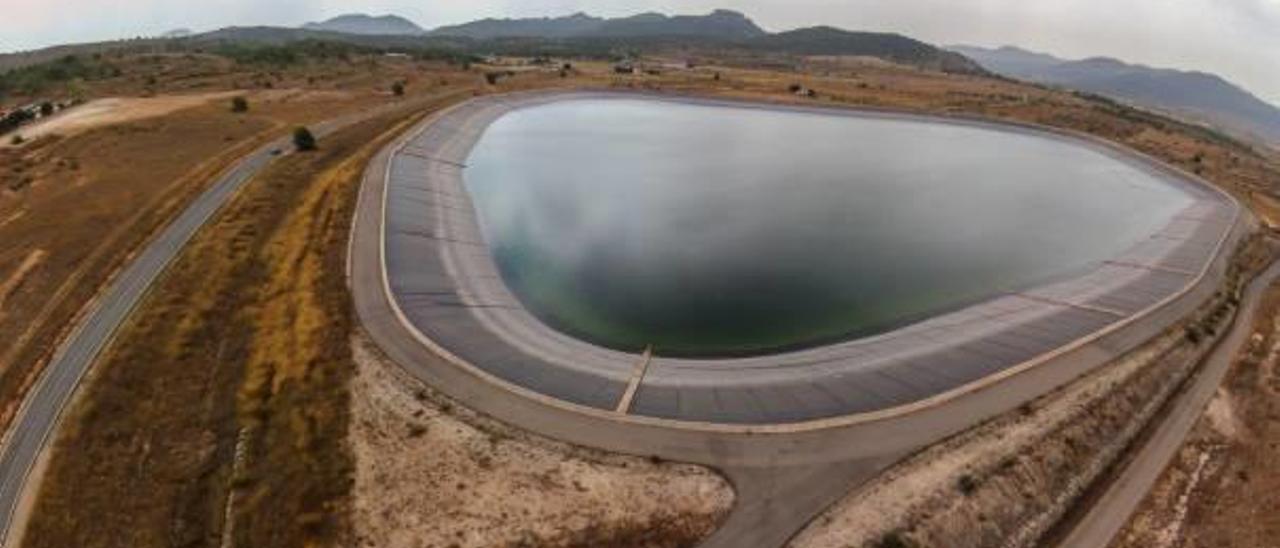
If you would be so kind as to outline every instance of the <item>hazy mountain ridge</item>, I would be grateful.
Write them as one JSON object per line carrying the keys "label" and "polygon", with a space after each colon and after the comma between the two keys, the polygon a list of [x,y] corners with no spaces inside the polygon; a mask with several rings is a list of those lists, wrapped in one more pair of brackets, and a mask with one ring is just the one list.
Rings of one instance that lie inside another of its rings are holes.
{"label": "hazy mountain ridge", "polygon": [[1154,108],[1182,112],[1240,132],[1248,133],[1280,144],[1280,108],[1258,98],[1239,86],[1216,75],[1204,72],[1157,68],[1127,63],[1110,57],[1098,57],[1079,60],[1067,60],[1014,47],[984,48],[969,46],[951,46],[951,50],[961,53],[993,72],[1014,78],[1110,96]]}
{"label": "hazy mountain ridge", "polygon": [[961,54],[945,50],[918,40],[894,33],[859,32],[849,31],[828,26],[818,26],[798,29],[759,37],[748,42],[753,48],[804,55],[854,55],[874,57],[898,63],[947,72],[978,74],[986,72],[981,66]]}
{"label": "hazy mountain ridge", "polygon": [[[968,74],[988,74],[976,63],[960,55],[899,34],[851,31],[829,27],[812,27],[771,34],[738,11],[717,10],[705,15],[667,15],[652,13],[609,19],[578,13],[562,17],[511,19],[486,19],[426,31],[409,20],[393,15],[378,17],[360,14],[350,14],[299,27],[233,26],[168,41],[173,44],[145,41],[130,42],[132,47],[174,47],[183,43],[234,45],[281,45],[304,40],[337,41],[378,48],[437,49],[459,53],[519,55],[534,52],[544,55],[615,55],[619,50],[635,52],[696,48],[741,50],[765,54],[816,55],[873,57],[923,69]],[[63,46],[34,52],[0,55],[0,67],[23,65],[52,58],[55,52],[95,51],[119,47],[111,42],[97,45]]]}
{"label": "hazy mountain ridge", "polygon": [[581,40],[679,38],[693,43],[799,55],[842,55],[874,57],[927,69],[959,73],[980,74],[985,72],[979,65],[960,55],[899,34],[849,31],[826,26],[805,28],[771,34],[760,27],[744,14],[729,10],[717,10],[707,15],[685,15],[669,16],[656,13],[645,13],[623,18],[604,19],[581,13],[555,18],[489,19],[432,30],[427,35],[488,40],[527,38],[558,40]]}
{"label": "hazy mountain ridge", "polygon": [[323,21],[304,24],[301,28],[306,30],[340,32],[340,33],[366,35],[418,35],[426,32],[423,28],[405,18],[394,15],[372,16],[364,14],[346,14]]}
{"label": "hazy mountain ridge", "polygon": [[488,18],[457,25],[446,26],[431,30],[428,34],[434,36],[450,36],[484,40],[505,37],[536,37],[561,38],[586,34],[600,27],[605,20],[579,12],[569,16],[510,19],[502,19]]}
{"label": "hazy mountain ridge", "polygon": [[483,39],[523,37],[546,38],[656,36],[675,36],[690,35],[719,38],[750,38],[767,34],[743,13],[727,10],[717,10],[707,15],[681,15],[671,16],[650,12],[627,17],[608,19],[591,16],[580,12],[566,17],[509,19],[485,19],[464,24],[442,27],[428,32],[434,36],[450,36]]}

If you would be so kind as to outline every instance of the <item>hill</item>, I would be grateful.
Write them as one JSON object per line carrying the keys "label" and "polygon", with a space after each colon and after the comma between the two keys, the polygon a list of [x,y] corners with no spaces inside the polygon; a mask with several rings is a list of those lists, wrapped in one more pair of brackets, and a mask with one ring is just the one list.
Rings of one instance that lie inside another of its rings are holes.
{"label": "hill", "polygon": [[749,38],[766,34],[763,30],[742,13],[728,10],[717,10],[709,14],[698,16],[669,16],[657,13],[646,13],[623,18],[605,19],[579,12],[569,16],[552,18],[486,19],[432,30],[429,34],[435,36],[463,37],[484,40],[519,37],[561,39],[565,38],[657,36],[696,36],[704,38],[734,39]]}
{"label": "hill", "polygon": [[527,37],[562,38],[587,34],[600,27],[604,20],[580,12],[569,16],[551,18],[547,17],[537,18],[501,19],[489,18],[452,26],[445,26],[432,30],[428,34],[434,36],[443,36],[484,40],[508,37]]}
{"label": "hill", "polygon": [[1216,75],[1203,72],[1148,67],[1103,57],[1080,60],[1065,60],[1046,54],[1010,47],[991,49],[968,46],[953,46],[952,50],[964,54],[993,72],[1019,79],[1104,95],[1145,106],[1189,115],[1237,132],[1246,133],[1274,143],[1280,143],[1280,108],[1258,98],[1239,86]]}
{"label": "hill", "polygon": [[945,50],[905,36],[890,33],[854,32],[827,26],[819,26],[760,36],[746,43],[749,47],[760,50],[805,55],[827,55],[875,57],[897,63],[946,72],[969,74],[982,74],[986,72],[981,66],[961,54]]}
{"label": "hill", "polygon": [[594,32],[595,35],[619,37],[628,36],[695,36],[707,38],[730,39],[747,39],[766,35],[765,31],[742,13],[729,10],[716,10],[706,16],[668,16],[656,13],[646,13],[623,18],[605,20],[599,29]]}
{"label": "hill", "polygon": [[784,53],[796,55],[827,55],[872,57],[931,70],[969,74],[985,74],[984,70],[977,64],[961,55],[898,34],[849,31],[826,26],[799,29],[775,34],[768,33],[742,13],[728,10],[717,10],[709,14],[698,16],[669,16],[656,13],[646,13],[623,18],[605,19],[581,13],[555,18],[487,19],[459,25],[438,28],[429,32],[428,36],[462,38],[484,41],[499,41],[519,38],[557,41],[559,45],[596,44],[609,39],[611,44],[641,47],[655,45],[707,46],[746,49],[762,53]]}
{"label": "hill", "polygon": [[705,15],[666,15],[654,13],[607,19],[581,13],[555,18],[487,19],[426,31],[399,16],[374,17],[354,14],[292,28],[260,26],[227,27],[186,37],[62,47],[0,56],[0,69],[53,60],[63,55],[116,50],[182,51],[186,48],[238,48],[243,57],[266,58],[272,53],[251,51],[260,46],[279,46],[304,41],[347,44],[376,49],[422,52],[453,57],[493,54],[604,57],[654,52],[739,51],[755,55],[832,56],[872,57],[923,69],[965,74],[987,74],[979,65],[960,55],[902,35],[887,33],[854,32],[830,27],[816,27],[769,34],[741,12],[719,9]]}
{"label": "hill", "polygon": [[376,17],[363,14],[346,14],[316,23],[307,23],[301,27],[306,30],[334,32],[363,35],[419,35],[425,33],[424,29],[412,22],[402,17],[394,15],[387,15]]}

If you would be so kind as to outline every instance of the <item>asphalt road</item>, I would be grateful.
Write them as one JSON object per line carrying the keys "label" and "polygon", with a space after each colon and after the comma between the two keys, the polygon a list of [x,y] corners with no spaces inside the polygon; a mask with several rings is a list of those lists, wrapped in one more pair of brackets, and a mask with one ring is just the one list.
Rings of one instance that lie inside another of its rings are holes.
{"label": "asphalt road", "polygon": [[80,322],[76,325],[47,365],[44,374],[30,392],[5,441],[0,458],[0,537],[6,538],[13,515],[23,495],[24,484],[31,469],[54,431],[58,418],[85,372],[109,342],[116,330],[141,299],[151,285],[194,234],[226,201],[233,193],[272,160],[271,150],[286,147],[284,140],[274,142],[256,151],[241,161],[198,198],[151,242],[118,275]]}
{"label": "asphalt road", "polygon": [[[458,358],[415,329],[392,302],[384,253],[384,210],[398,206],[387,201],[388,183],[403,174],[388,169],[392,154],[430,124],[440,120],[446,113],[433,117],[375,156],[366,171],[352,232],[349,279],[357,313],[368,336],[393,360],[409,373],[476,410],[514,426],[571,443],[636,455],[648,455],[711,466],[725,472],[739,496],[726,522],[703,546],[740,548],[780,546],[824,509],[855,487],[911,452],[1018,406],[1072,380],[1156,334],[1215,292],[1227,261],[1219,259],[1207,269],[1204,281],[1183,299],[1152,311],[1141,320],[1034,366],[1007,372],[991,383],[903,413],[818,425],[776,428],[721,428],[699,424],[674,424],[563,402],[503,381]],[[438,169],[456,169],[458,165],[427,158]],[[420,208],[422,195],[408,197],[401,203]],[[1241,219],[1233,231],[1237,235],[1247,223]]]}
{"label": "asphalt road", "polygon": [[1280,262],[1276,262],[1251,282],[1241,301],[1241,307],[1230,331],[1203,363],[1190,384],[1171,403],[1170,409],[1151,436],[1104,492],[1074,526],[1059,546],[1065,548],[1093,548],[1107,546],[1125,525],[1182,446],[1185,439],[1220,386],[1225,375],[1252,333],[1255,314],[1262,295],[1280,275]]}
{"label": "asphalt road", "polygon": [[[16,511],[23,501],[24,487],[33,468],[56,428],[60,416],[80,381],[97,357],[110,342],[117,329],[141,300],[153,282],[159,277],[192,237],[227,201],[239,189],[278,156],[272,152],[278,150],[286,154],[293,149],[288,138],[282,138],[267,144],[237,162],[148,243],[132,261],[124,267],[100,294],[58,348],[37,383],[29,393],[4,440],[0,455],[0,541],[7,542]],[[396,109],[409,110],[425,102],[447,95],[448,93],[381,107],[311,125],[312,132],[320,137],[347,126]]]}

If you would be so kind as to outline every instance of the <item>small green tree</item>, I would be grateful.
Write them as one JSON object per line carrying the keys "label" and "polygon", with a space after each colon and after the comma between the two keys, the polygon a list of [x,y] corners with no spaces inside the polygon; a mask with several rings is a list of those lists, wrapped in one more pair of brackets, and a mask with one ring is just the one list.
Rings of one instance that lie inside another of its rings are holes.
{"label": "small green tree", "polygon": [[391,89],[392,93],[396,96],[403,96],[405,92],[405,86],[403,82],[397,81],[392,84]]}
{"label": "small green tree", "polygon": [[306,127],[297,127],[293,133],[293,142],[297,150],[302,151],[309,151],[316,150],[317,144],[315,137]]}
{"label": "small green tree", "polygon": [[46,101],[40,104],[40,108],[41,116],[46,117],[50,116],[55,112],[55,108],[52,102]]}
{"label": "small green tree", "polygon": [[237,113],[248,112],[249,107],[247,99],[241,96],[236,96],[231,101],[231,111]]}

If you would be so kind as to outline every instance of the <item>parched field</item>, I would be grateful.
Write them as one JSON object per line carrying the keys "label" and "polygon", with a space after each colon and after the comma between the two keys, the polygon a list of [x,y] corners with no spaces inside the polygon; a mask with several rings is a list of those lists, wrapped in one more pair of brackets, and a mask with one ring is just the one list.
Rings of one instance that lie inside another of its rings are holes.
{"label": "parched field", "polygon": [[25,538],[26,546],[117,546],[220,545],[223,534],[239,546],[298,545],[345,538],[350,528],[344,495],[350,487],[351,459],[343,444],[349,417],[345,390],[352,371],[346,340],[351,326],[343,286],[342,249],[362,157],[372,151],[380,136],[403,121],[383,118],[363,123],[326,138],[319,152],[287,156],[254,181],[191,245],[131,319],[80,395],[60,435]]}
{"label": "parched field", "polygon": [[[714,525],[732,498],[722,480],[704,471],[633,459],[581,455],[542,441],[510,438],[446,400],[389,391],[397,387],[369,365],[355,363],[350,345],[353,326],[343,274],[346,231],[363,162],[404,119],[380,119],[355,126],[322,140],[320,152],[284,157],[252,184],[200,234],[136,313],[83,386],[60,434],[24,539],[27,546],[351,546],[356,539],[382,546],[414,545],[403,537],[417,532],[464,546],[538,544],[601,545],[603,541],[653,545],[638,529],[676,523],[677,545],[692,542]],[[415,64],[344,65],[336,69],[228,70],[223,59],[172,56],[102,88],[102,94],[205,92],[253,86],[249,114],[232,115],[223,101],[0,150],[0,242],[0,340],[20,341],[0,354],[0,399],[12,407],[65,326],[117,266],[223,166],[258,142],[293,125],[395,100],[385,89],[390,78],[407,79],[413,94],[463,82],[480,93],[551,87],[616,87],[805,103],[824,103],[981,115],[1074,129],[1117,141],[1202,175],[1257,208],[1268,207],[1280,174],[1277,162],[1212,133],[1098,99],[997,80],[949,76],[890,66],[814,60],[797,73],[721,66],[619,77],[604,63],[578,63],[571,74],[524,72],[487,85],[479,66],[466,71]],[[527,486],[513,506],[463,504],[476,489],[501,490],[500,485],[465,480],[449,485],[424,462],[437,457],[459,475],[493,473],[495,467]],[[599,517],[560,531],[512,517],[522,510],[545,523],[578,511]],[[596,505],[603,487],[634,495],[630,505]],[[786,90],[794,82],[817,90],[817,98],[798,98]],[[683,502],[663,509],[665,481]],[[412,463],[427,475],[407,478],[396,471]],[[391,502],[432,507],[407,515]],[[381,491],[387,500],[371,505],[368,496]],[[541,468],[520,469],[531,454]]]}
{"label": "parched field", "polygon": [[[22,146],[0,148],[0,278],[0,339],[9,343],[0,348],[0,425],[8,425],[22,395],[30,387],[67,326],[125,259],[234,160],[289,129],[351,111],[372,108],[395,100],[385,87],[418,65],[365,67],[359,78],[316,77],[299,68],[261,81],[279,84],[255,89],[231,89],[259,73],[256,69],[224,63],[209,66],[206,58],[140,56],[117,61],[126,70],[116,78],[89,84],[85,93],[103,98],[65,111],[52,119],[18,131],[37,130],[44,135]],[[168,84],[185,95],[121,99],[114,94],[153,94],[156,87],[145,84],[158,76],[177,77]],[[433,92],[453,75],[449,70],[437,70],[430,81],[416,81],[409,95]],[[231,113],[228,97],[239,94],[249,99],[249,113]],[[342,68],[308,67],[315,74],[343,74]],[[282,87],[306,83],[308,77],[326,82],[310,88]],[[176,78],[187,73],[203,75],[199,78]]]}
{"label": "parched field", "polygon": [[355,482],[353,491],[355,544],[380,547],[447,546],[643,547],[672,548],[695,545],[717,528],[735,500],[729,483],[707,468],[572,447],[513,428],[477,414],[410,377],[397,364],[382,357],[371,342],[361,338],[355,342],[356,372],[352,387],[353,409],[350,439],[356,460]]}

